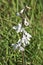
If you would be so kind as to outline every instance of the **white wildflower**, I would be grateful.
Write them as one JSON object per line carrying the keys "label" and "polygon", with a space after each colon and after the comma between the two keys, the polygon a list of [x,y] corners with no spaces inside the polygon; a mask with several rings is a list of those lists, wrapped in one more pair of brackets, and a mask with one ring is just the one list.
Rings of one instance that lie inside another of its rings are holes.
{"label": "white wildflower", "polygon": [[21,16],[19,15],[22,14],[24,11],[24,9],[20,10],[22,11],[16,13],[17,16]]}
{"label": "white wildflower", "polygon": [[15,50],[19,48],[18,47],[21,45],[15,44],[14,48]]}
{"label": "white wildflower", "polygon": [[24,21],[24,25],[27,26],[29,25],[29,21],[28,23],[25,17]]}
{"label": "white wildflower", "polygon": [[17,43],[17,47],[20,47],[21,45],[21,39],[19,39]]}
{"label": "white wildflower", "polygon": [[16,44],[15,49],[18,49],[21,45],[22,44]]}
{"label": "white wildflower", "polygon": [[22,24],[18,24],[18,28],[17,33],[21,32]]}
{"label": "white wildflower", "polygon": [[27,36],[26,39],[30,41],[30,37]]}
{"label": "white wildflower", "polygon": [[23,8],[20,12],[21,15],[24,11],[24,10]]}
{"label": "white wildflower", "polygon": [[[25,29],[23,28],[24,26],[22,27],[22,23],[19,23],[18,25],[13,27],[14,30],[16,30],[17,33],[22,32],[22,38],[18,40],[16,44],[12,44],[13,47],[14,47],[14,50],[19,50],[19,53],[20,51],[24,51],[26,46],[29,45],[31,43],[29,42],[30,41],[30,39],[32,37],[31,35],[25,31]],[[24,13],[24,11],[28,11],[26,9],[32,9],[26,5],[26,7],[19,12],[17,12],[17,16],[21,16]],[[23,18],[24,20],[23,22],[25,26],[29,26],[29,22],[26,20],[26,18]],[[25,9],[25,8],[27,8]]]}
{"label": "white wildflower", "polygon": [[15,44],[13,46],[14,50],[17,50],[20,46],[21,45]]}
{"label": "white wildflower", "polygon": [[23,31],[26,36],[26,37],[31,38],[32,36],[24,30]]}
{"label": "white wildflower", "polygon": [[15,29],[17,33],[22,32],[22,28],[21,30],[22,26],[22,24],[19,23],[18,26],[14,26],[13,29]]}
{"label": "white wildflower", "polygon": [[24,47],[28,44],[30,44],[26,36],[23,34],[22,41]]}
{"label": "white wildflower", "polygon": [[12,44],[13,47],[15,44]]}
{"label": "white wildflower", "polygon": [[27,33],[27,37],[28,39],[32,37],[29,33]]}
{"label": "white wildflower", "polygon": [[20,38],[16,44],[13,44],[11,45],[15,48],[13,49],[18,49],[21,45],[21,40]]}
{"label": "white wildflower", "polygon": [[12,45],[15,51],[18,47],[18,45],[17,44],[12,44]]}
{"label": "white wildflower", "polygon": [[22,44],[25,49],[26,45],[26,44],[24,43]]}
{"label": "white wildflower", "polygon": [[18,12],[15,14],[18,16],[20,16],[20,13]]}
{"label": "white wildflower", "polygon": [[19,47],[21,44],[21,39],[19,39],[17,43]]}
{"label": "white wildflower", "polygon": [[24,48],[21,46],[20,45],[19,52],[21,51],[24,51]]}
{"label": "white wildflower", "polygon": [[26,38],[23,34],[22,40],[22,44],[23,42],[25,46],[26,41],[25,43],[26,39]]}
{"label": "white wildflower", "polygon": [[14,26],[13,29],[17,30],[17,26]]}

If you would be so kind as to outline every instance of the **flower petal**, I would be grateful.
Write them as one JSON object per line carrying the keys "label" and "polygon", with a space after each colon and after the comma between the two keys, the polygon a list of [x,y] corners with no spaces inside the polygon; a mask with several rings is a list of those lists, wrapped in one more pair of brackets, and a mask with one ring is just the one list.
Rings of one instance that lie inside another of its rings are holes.
{"label": "flower petal", "polygon": [[29,21],[28,23],[25,17],[24,21],[24,25],[27,26],[29,25]]}

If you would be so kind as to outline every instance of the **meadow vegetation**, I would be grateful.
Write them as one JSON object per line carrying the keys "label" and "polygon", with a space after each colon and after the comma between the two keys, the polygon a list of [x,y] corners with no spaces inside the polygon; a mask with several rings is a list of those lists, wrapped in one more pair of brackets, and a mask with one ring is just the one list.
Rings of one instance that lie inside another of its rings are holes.
{"label": "meadow vegetation", "polygon": [[[20,35],[16,33],[16,31],[12,29],[13,26],[18,24],[18,23],[22,21],[20,17],[16,16],[17,8],[17,0],[0,0],[0,65],[23,65],[22,62],[22,53],[17,52],[19,51],[14,51],[14,50],[11,45],[12,43],[16,43],[18,40],[21,34]],[[24,54],[25,58],[25,62],[24,60],[25,64],[26,65],[43,65],[43,0],[18,0],[18,13],[23,7],[24,9],[25,5],[27,5],[31,7],[31,10],[30,10],[25,14],[29,16],[26,17],[30,19],[29,24],[30,22],[30,26],[25,28],[32,36],[32,38],[30,42],[30,45],[27,46],[25,52],[25,56]]]}

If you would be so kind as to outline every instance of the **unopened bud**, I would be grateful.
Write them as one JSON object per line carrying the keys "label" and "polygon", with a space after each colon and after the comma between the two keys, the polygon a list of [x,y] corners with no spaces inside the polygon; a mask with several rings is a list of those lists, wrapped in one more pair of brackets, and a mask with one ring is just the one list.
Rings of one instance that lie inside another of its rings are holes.
{"label": "unopened bud", "polygon": [[31,9],[31,7],[29,7],[26,5],[27,10],[28,9]]}

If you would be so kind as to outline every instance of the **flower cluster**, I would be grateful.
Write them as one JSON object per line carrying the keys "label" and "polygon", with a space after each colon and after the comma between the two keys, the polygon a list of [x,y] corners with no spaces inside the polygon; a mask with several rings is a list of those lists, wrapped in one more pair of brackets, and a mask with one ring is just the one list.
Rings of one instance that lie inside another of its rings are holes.
{"label": "flower cluster", "polygon": [[[29,26],[29,23],[26,19],[25,17],[23,21],[24,24],[22,24],[22,22],[18,24],[18,25],[13,27],[14,31],[15,29],[17,33],[21,33],[19,32],[23,33],[22,36],[22,38],[18,40],[19,41],[15,44],[12,44],[12,46],[13,46],[15,50],[24,51],[26,46],[30,44],[30,42],[29,42],[31,37],[33,37],[28,33],[27,33],[25,29],[22,25]],[[22,9],[19,14],[18,12],[17,15],[19,15],[23,13],[25,9]],[[26,7],[27,7],[27,6],[26,5]],[[28,8],[29,8],[29,7],[28,6]]]}

